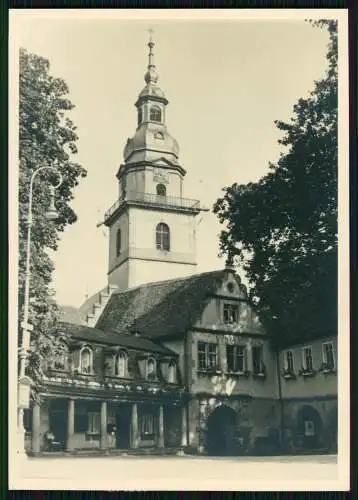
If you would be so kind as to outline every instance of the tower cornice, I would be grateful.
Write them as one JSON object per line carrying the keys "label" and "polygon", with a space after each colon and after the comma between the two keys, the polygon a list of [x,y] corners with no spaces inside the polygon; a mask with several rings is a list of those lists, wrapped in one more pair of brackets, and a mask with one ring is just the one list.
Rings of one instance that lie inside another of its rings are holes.
{"label": "tower cornice", "polygon": [[186,170],[182,167],[180,165],[176,164],[166,161],[167,165],[162,163],[158,166],[157,162],[147,161],[142,161],[136,162],[131,163],[121,164],[117,172],[116,176],[118,180],[119,180],[130,171],[137,171],[144,170],[148,167],[164,169],[173,171],[174,170],[183,176],[187,175],[186,174]]}

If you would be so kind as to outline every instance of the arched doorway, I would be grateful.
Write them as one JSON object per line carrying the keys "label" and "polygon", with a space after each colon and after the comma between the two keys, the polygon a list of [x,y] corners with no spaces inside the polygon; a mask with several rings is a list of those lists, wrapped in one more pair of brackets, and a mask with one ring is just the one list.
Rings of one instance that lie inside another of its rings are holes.
{"label": "arched doorway", "polygon": [[321,445],[322,429],[323,431],[322,421],[319,412],[311,406],[304,406],[298,411],[297,416],[297,432],[300,444],[305,450],[316,449],[320,447]]}
{"label": "arched doorway", "polygon": [[209,455],[228,455],[235,454],[235,442],[236,420],[236,412],[227,406],[223,405],[216,408],[209,416],[207,424],[207,451]]}

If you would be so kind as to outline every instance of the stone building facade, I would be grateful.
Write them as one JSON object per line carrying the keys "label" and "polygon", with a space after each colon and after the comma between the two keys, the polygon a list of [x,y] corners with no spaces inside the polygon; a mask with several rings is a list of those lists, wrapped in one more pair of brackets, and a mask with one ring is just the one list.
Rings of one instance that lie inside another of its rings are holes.
{"label": "stone building facade", "polygon": [[196,217],[202,209],[198,200],[184,199],[185,169],[180,165],[178,144],[168,131],[166,123],[167,99],[159,86],[153,53],[154,43],[150,39],[148,69],[145,75],[145,85],[136,102],[138,125],[133,137],[127,141],[124,151],[124,162],[117,172],[118,198],[106,213],[104,223],[109,229],[108,285],[87,300],[68,321],[65,316],[58,329],[65,335],[63,356],[48,367],[39,400],[25,415],[28,450],[36,454],[47,451],[122,453],[186,452],[216,454],[290,453],[337,450],[337,334],[334,324],[331,332],[321,332],[305,344],[273,346],[248,299],[246,288],[229,264],[222,270],[196,274]]}

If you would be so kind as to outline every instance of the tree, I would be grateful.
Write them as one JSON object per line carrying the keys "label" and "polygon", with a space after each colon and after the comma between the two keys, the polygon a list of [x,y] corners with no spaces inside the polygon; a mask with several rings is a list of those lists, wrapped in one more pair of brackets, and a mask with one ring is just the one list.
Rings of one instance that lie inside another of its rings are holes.
{"label": "tree", "polygon": [[49,73],[50,65],[48,60],[20,49],[19,96],[19,274],[19,323],[23,314],[27,233],[28,227],[29,191],[31,175],[40,166],[53,166],[62,174],[63,182],[56,192],[56,207],[60,215],[56,221],[47,221],[45,214],[50,202],[50,184],[58,183],[58,177],[50,169],[39,173],[34,183],[33,198],[33,222],[32,226],[30,298],[30,322],[33,326],[30,351],[27,361],[27,373],[35,383],[35,389],[41,382],[45,360],[52,359],[61,348],[61,340],[56,334],[56,324],[58,317],[58,308],[53,298],[54,294],[50,287],[54,266],[46,250],[57,250],[60,234],[66,226],[76,221],[76,215],[69,204],[73,197],[74,187],[78,185],[78,178],[87,176],[85,169],[78,164],[71,161],[71,156],[77,153],[76,143],[77,139],[76,128],[67,113],[74,107],[68,98],[69,89],[63,79],[54,77]]}
{"label": "tree", "polygon": [[328,67],[324,78],[315,82],[314,87],[308,98],[301,98],[294,106],[290,123],[275,121],[276,125],[283,135],[279,142],[284,150],[276,164],[269,163],[268,173],[257,182],[244,185],[235,184],[225,188],[223,197],[218,199],[214,206],[220,222],[227,225],[220,235],[220,251],[237,261],[249,281],[250,296],[257,309],[264,325],[277,343],[301,339],[337,330],[337,322],[337,63],[337,25],[335,21],[323,20],[311,24],[328,28],[329,42],[327,55]]}

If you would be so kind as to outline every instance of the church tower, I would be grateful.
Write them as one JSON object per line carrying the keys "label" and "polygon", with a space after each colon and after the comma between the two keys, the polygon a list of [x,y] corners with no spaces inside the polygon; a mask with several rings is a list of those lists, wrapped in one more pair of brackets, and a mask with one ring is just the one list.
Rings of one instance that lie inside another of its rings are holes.
{"label": "church tower", "polygon": [[133,137],[127,140],[124,150],[124,161],[117,173],[119,190],[118,199],[106,213],[104,223],[109,229],[109,258],[108,281],[109,285],[117,285],[120,291],[150,282],[187,276],[196,273],[196,262],[195,219],[200,210],[200,201],[183,198],[183,185],[186,172],[179,162],[179,149],[177,141],[169,134],[166,123],[166,113],[168,102],[161,88],[157,85],[158,79],[153,53],[154,43],[151,36],[148,43],[149,51],[149,65],[144,77],[146,85],[139,95],[135,104],[137,111],[137,128]]}

